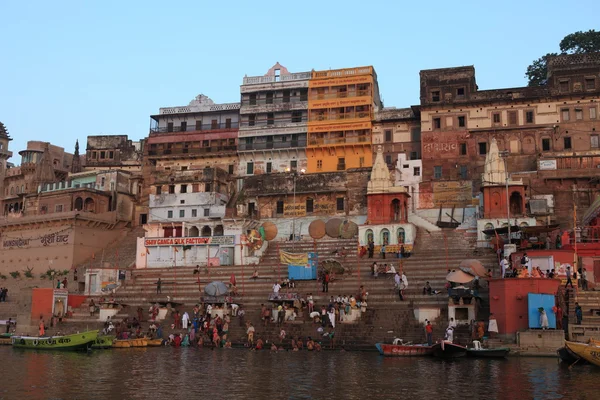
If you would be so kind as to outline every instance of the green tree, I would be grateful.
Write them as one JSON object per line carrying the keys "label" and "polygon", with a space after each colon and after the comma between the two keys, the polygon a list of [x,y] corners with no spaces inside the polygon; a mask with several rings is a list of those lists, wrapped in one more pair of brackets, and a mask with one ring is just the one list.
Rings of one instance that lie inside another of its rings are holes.
{"label": "green tree", "polygon": [[[559,44],[561,54],[580,54],[600,51],[600,32],[593,29],[585,32],[579,31],[568,35],[563,38]],[[528,80],[528,86],[540,86],[546,84],[548,57],[559,55],[556,53],[549,53],[533,61],[527,68],[525,76]]]}

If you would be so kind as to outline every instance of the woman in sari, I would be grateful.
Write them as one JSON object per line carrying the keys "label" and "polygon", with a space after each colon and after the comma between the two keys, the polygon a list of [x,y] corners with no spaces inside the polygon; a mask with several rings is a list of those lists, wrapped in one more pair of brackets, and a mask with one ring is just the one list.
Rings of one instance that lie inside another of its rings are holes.
{"label": "woman in sari", "polygon": [[45,335],[45,327],[43,317],[40,317],[39,326],[39,336],[42,337]]}

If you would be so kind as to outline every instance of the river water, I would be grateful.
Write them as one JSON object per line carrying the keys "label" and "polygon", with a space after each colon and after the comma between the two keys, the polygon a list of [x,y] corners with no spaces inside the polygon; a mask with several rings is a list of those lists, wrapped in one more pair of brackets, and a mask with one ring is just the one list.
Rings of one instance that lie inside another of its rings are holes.
{"label": "river water", "polygon": [[555,358],[511,358],[504,360],[465,359],[452,361],[444,361],[431,358],[384,358],[376,353],[331,351],[315,352],[277,352],[265,351],[253,352],[243,349],[142,348],[95,351],[90,353],[38,352],[1,347],[0,399],[195,399],[199,398],[303,399],[398,399],[410,396],[410,400],[449,399],[600,399],[600,368],[589,366],[576,366],[570,370],[559,364]]}

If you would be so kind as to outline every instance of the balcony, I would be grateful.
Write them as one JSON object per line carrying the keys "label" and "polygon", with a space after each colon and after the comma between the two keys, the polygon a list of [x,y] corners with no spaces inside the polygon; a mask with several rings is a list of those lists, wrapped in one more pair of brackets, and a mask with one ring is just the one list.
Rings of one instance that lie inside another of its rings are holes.
{"label": "balcony", "polygon": [[311,138],[309,141],[309,145],[312,146],[335,145],[360,144],[371,144],[371,136],[358,136],[356,137],[348,137],[326,138]]}
{"label": "balcony", "polygon": [[205,155],[220,154],[233,152],[234,154],[237,150],[237,145],[227,145],[225,146],[212,146],[196,148],[188,147],[190,148],[181,148],[177,147],[162,149],[158,148],[154,149],[149,149],[148,156],[172,156]]}
{"label": "balcony", "polygon": [[359,91],[340,91],[333,93],[317,93],[311,94],[309,98],[311,101],[316,100],[338,99],[358,97],[367,97],[365,96],[371,97],[372,94],[370,90],[361,90]]}
{"label": "balcony", "polygon": [[262,129],[266,128],[268,129],[284,127],[293,126],[297,124],[305,124],[308,120],[308,115],[299,115],[297,116],[288,117],[282,118],[283,117],[271,118],[263,118],[245,121],[243,121],[241,125],[241,129]]}
{"label": "balcony", "polygon": [[600,176],[600,154],[594,155],[588,155],[574,156],[572,155],[568,156],[558,155],[555,157],[547,157],[538,160],[538,172],[541,177],[548,179],[588,178],[592,178]]}
{"label": "balcony", "polygon": [[297,107],[302,108],[307,108],[308,95],[306,94],[300,96],[278,97],[271,98],[251,99],[242,100],[242,106],[244,107],[265,106],[263,105],[272,106],[279,106],[283,105],[283,108],[293,108]]}
{"label": "balcony", "polygon": [[343,113],[342,114],[338,113],[326,114],[319,114],[313,113],[309,118],[309,122],[315,122],[338,121],[358,119],[371,119],[371,113],[367,111],[363,112]]}
{"label": "balcony", "polygon": [[290,73],[292,74],[278,76],[270,75],[251,77],[243,77],[243,85],[248,85],[269,83],[282,82],[294,81],[303,80],[307,80],[311,79],[312,72],[303,72],[299,73]]}
{"label": "balcony", "polygon": [[322,71],[312,71],[312,79],[336,78],[349,77],[360,75],[371,75],[371,74],[375,76],[375,72],[371,66],[366,67],[361,67],[342,69]]}
{"label": "balcony", "polygon": [[165,127],[153,127],[150,129],[150,133],[166,133],[189,132],[195,132],[216,130],[239,129],[239,122],[235,121],[219,123],[204,124],[184,125]]}
{"label": "balcony", "polygon": [[240,143],[238,149],[240,151],[270,150],[273,149],[278,150],[282,149],[299,148],[305,148],[307,143],[306,140],[294,140],[290,141],[283,142],[279,141],[268,142],[248,143]]}

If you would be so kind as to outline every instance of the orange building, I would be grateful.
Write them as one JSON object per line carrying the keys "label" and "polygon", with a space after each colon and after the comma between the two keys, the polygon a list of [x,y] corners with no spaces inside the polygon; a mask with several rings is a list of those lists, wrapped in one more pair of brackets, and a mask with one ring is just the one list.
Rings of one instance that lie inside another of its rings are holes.
{"label": "orange building", "polygon": [[313,71],[309,85],[308,107],[309,111],[307,154],[307,173],[342,171],[352,168],[372,167],[372,122],[374,113],[381,105],[376,75],[372,66],[323,71]]}

